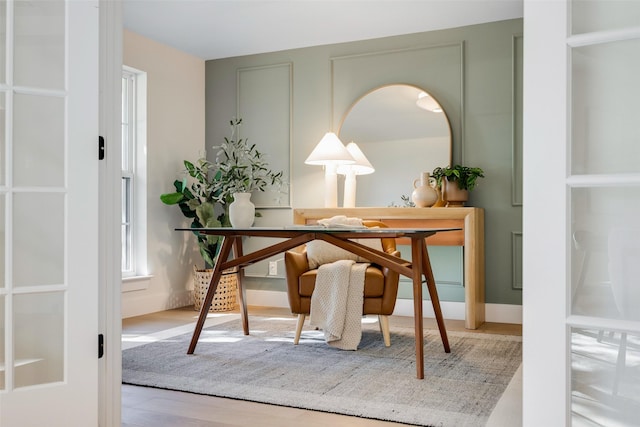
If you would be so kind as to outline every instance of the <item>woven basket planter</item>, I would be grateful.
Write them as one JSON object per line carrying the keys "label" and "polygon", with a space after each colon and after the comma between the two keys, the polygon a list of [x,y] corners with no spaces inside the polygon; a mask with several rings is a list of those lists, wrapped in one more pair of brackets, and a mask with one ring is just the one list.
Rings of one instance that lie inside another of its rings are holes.
{"label": "woven basket planter", "polygon": [[[223,271],[209,310],[211,312],[222,312],[234,310],[236,306],[237,286],[237,272],[232,269]],[[213,269],[198,270],[194,266],[194,309],[199,312],[204,302],[213,273]]]}

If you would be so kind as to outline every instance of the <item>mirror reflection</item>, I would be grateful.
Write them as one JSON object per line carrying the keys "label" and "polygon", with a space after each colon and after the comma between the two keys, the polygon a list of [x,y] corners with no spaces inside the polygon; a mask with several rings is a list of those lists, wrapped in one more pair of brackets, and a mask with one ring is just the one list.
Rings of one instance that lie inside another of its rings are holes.
{"label": "mirror reflection", "polygon": [[352,141],[357,144],[375,169],[374,174],[357,176],[356,207],[382,207],[394,204],[402,205],[401,195],[410,196],[413,190],[413,182],[420,177],[421,172],[431,172],[435,167],[450,165],[452,153],[452,141],[449,121],[441,106],[426,90],[410,85],[399,84],[380,87],[368,93],[354,103],[343,119],[338,135],[345,145]]}

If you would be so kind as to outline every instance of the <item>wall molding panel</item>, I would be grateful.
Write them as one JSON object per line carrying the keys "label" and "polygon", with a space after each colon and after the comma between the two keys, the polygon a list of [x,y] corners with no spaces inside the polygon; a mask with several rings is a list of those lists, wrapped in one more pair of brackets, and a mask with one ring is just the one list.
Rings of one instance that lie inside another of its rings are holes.
{"label": "wall molding panel", "polygon": [[276,171],[280,170],[284,171],[285,187],[282,192],[277,189],[268,189],[264,192],[257,192],[253,194],[252,199],[257,208],[290,208],[292,198],[290,180],[292,167],[291,158],[293,115],[293,62],[272,65],[237,68],[237,108],[236,117],[242,118],[243,122],[240,131],[240,136],[257,145],[259,151],[265,154],[266,158],[272,170]]}
{"label": "wall molding panel", "polygon": [[515,34],[512,39],[512,174],[511,178],[512,200],[512,206],[522,206],[523,194],[522,195],[523,181],[523,161],[522,157],[523,141],[523,132],[522,121],[523,113],[522,109],[523,101],[522,96],[523,56],[523,38],[522,34]]}
{"label": "wall molding panel", "polygon": [[512,255],[511,259],[512,269],[512,289],[517,290],[523,290],[523,273],[522,269],[523,263],[522,253],[523,241],[523,233],[514,231],[511,234],[511,243]]}

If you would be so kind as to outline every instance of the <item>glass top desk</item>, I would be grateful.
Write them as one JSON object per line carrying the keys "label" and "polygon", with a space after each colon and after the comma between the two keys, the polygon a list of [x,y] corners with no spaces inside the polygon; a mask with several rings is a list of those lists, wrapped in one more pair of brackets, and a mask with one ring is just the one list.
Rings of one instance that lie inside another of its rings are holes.
{"label": "glass top desk", "polygon": [[[425,279],[445,352],[450,352],[450,348],[426,245],[425,239],[439,232],[458,230],[458,228],[426,228],[422,229],[378,228],[374,229],[338,227],[330,228],[319,226],[292,226],[287,227],[215,228],[181,228],[177,231],[197,231],[203,234],[219,236],[223,237],[221,249],[215,265],[210,285],[202,305],[187,353],[193,354],[197,344],[219,281],[223,271],[230,268],[242,268],[304,244],[313,240],[322,240],[346,250],[412,279],[413,283],[414,317],[415,327],[415,347],[417,378],[424,379],[424,341],[422,299],[422,277]],[[411,239],[411,261],[396,257],[351,240],[358,238],[400,238]],[[242,236],[266,237],[284,239],[272,245],[248,254],[242,252]],[[249,334],[249,327],[246,303],[246,292],[242,283],[242,274],[238,274],[238,291],[242,323],[245,336]]]}

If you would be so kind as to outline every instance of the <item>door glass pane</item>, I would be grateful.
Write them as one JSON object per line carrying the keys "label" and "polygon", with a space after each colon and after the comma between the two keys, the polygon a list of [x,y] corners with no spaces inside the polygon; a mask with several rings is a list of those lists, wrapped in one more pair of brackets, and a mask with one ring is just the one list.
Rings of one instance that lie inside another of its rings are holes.
{"label": "door glass pane", "polygon": [[5,301],[5,297],[0,294],[0,390],[5,390],[5,370],[6,372],[5,363]]}
{"label": "door glass pane", "polygon": [[572,48],[572,174],[592,174],[640,172],[640,128],[637,124],[640,116],[640,86],[637,82],[640,74],[640,39]]}
{"label": "door glass pane", "polygon": [[572,34],[579,34],[583,33],[618,29],[626,27],[636,26],[640,20],[640,2],[632,0],[572,0],[571,6]]}
{"label": "door glass pane", "polygon": [[[599,187],[597,188],[573,188],[571,194],[573,207],[572,212],[572,314],[576,314],[609,318],[624,318],[634,311],[638,313],[636,320],[640,320],[640,310],[627,310],[627,303],[640,307],[640,282],[630,282],[629,268],[640,268],[640,226],[636,218],[640,210],[640,187]],[[640,269],[636,277],[640,277]],[[628,236],[629,240],[621,237]],[[638,239],[632,239],[637,235]]]}
{"label": "door glass pane", "polygon": [[33,95],[18,94],[14,95],[14,129],[13,162],[14,186],[64,186],[64,157],[65,153],[64,138],[64,128],[65,106],[63,98]]}
{"label": "door glass pane", "polygon": [[16,193],[14,197],[13,216],[13,282],[15,287],[60,284],[64,284],[64,230],[65,226],[64,217],[64,195],[55,193]]}
{"label": "door glass pane", "polygon": [[19,294],[14,296],[13,310],[14,314],[14,383],[16,388],[59,381],[63,380],[64,366],[64,292],[50,292],[38,294]]}
{"label": "door glass pane", "polygon": [[122,177],[122,188],[121,193],[122,197],[121,208],[121,222],[122,262],[122,271],[127,272],[132,271],[132,240],[131,217],[132,208],[131,185],[131,178],[127,177]]}
{"label": "door glass pane", "polygon": [[571,328],[572,351],[571,355],[572,401],[571,406],[573,427],[614,426],[638,426],[638,415],[640,411],[640,335],[603,330]]}
{"label": "door glass pane", "polygon": [[65,4],[63,0],[14,1],[15,20],[14,29],[15,34],[14,59],[14,83],[19,86],[25,86],[59,90],[64,89],[65,53]]}

